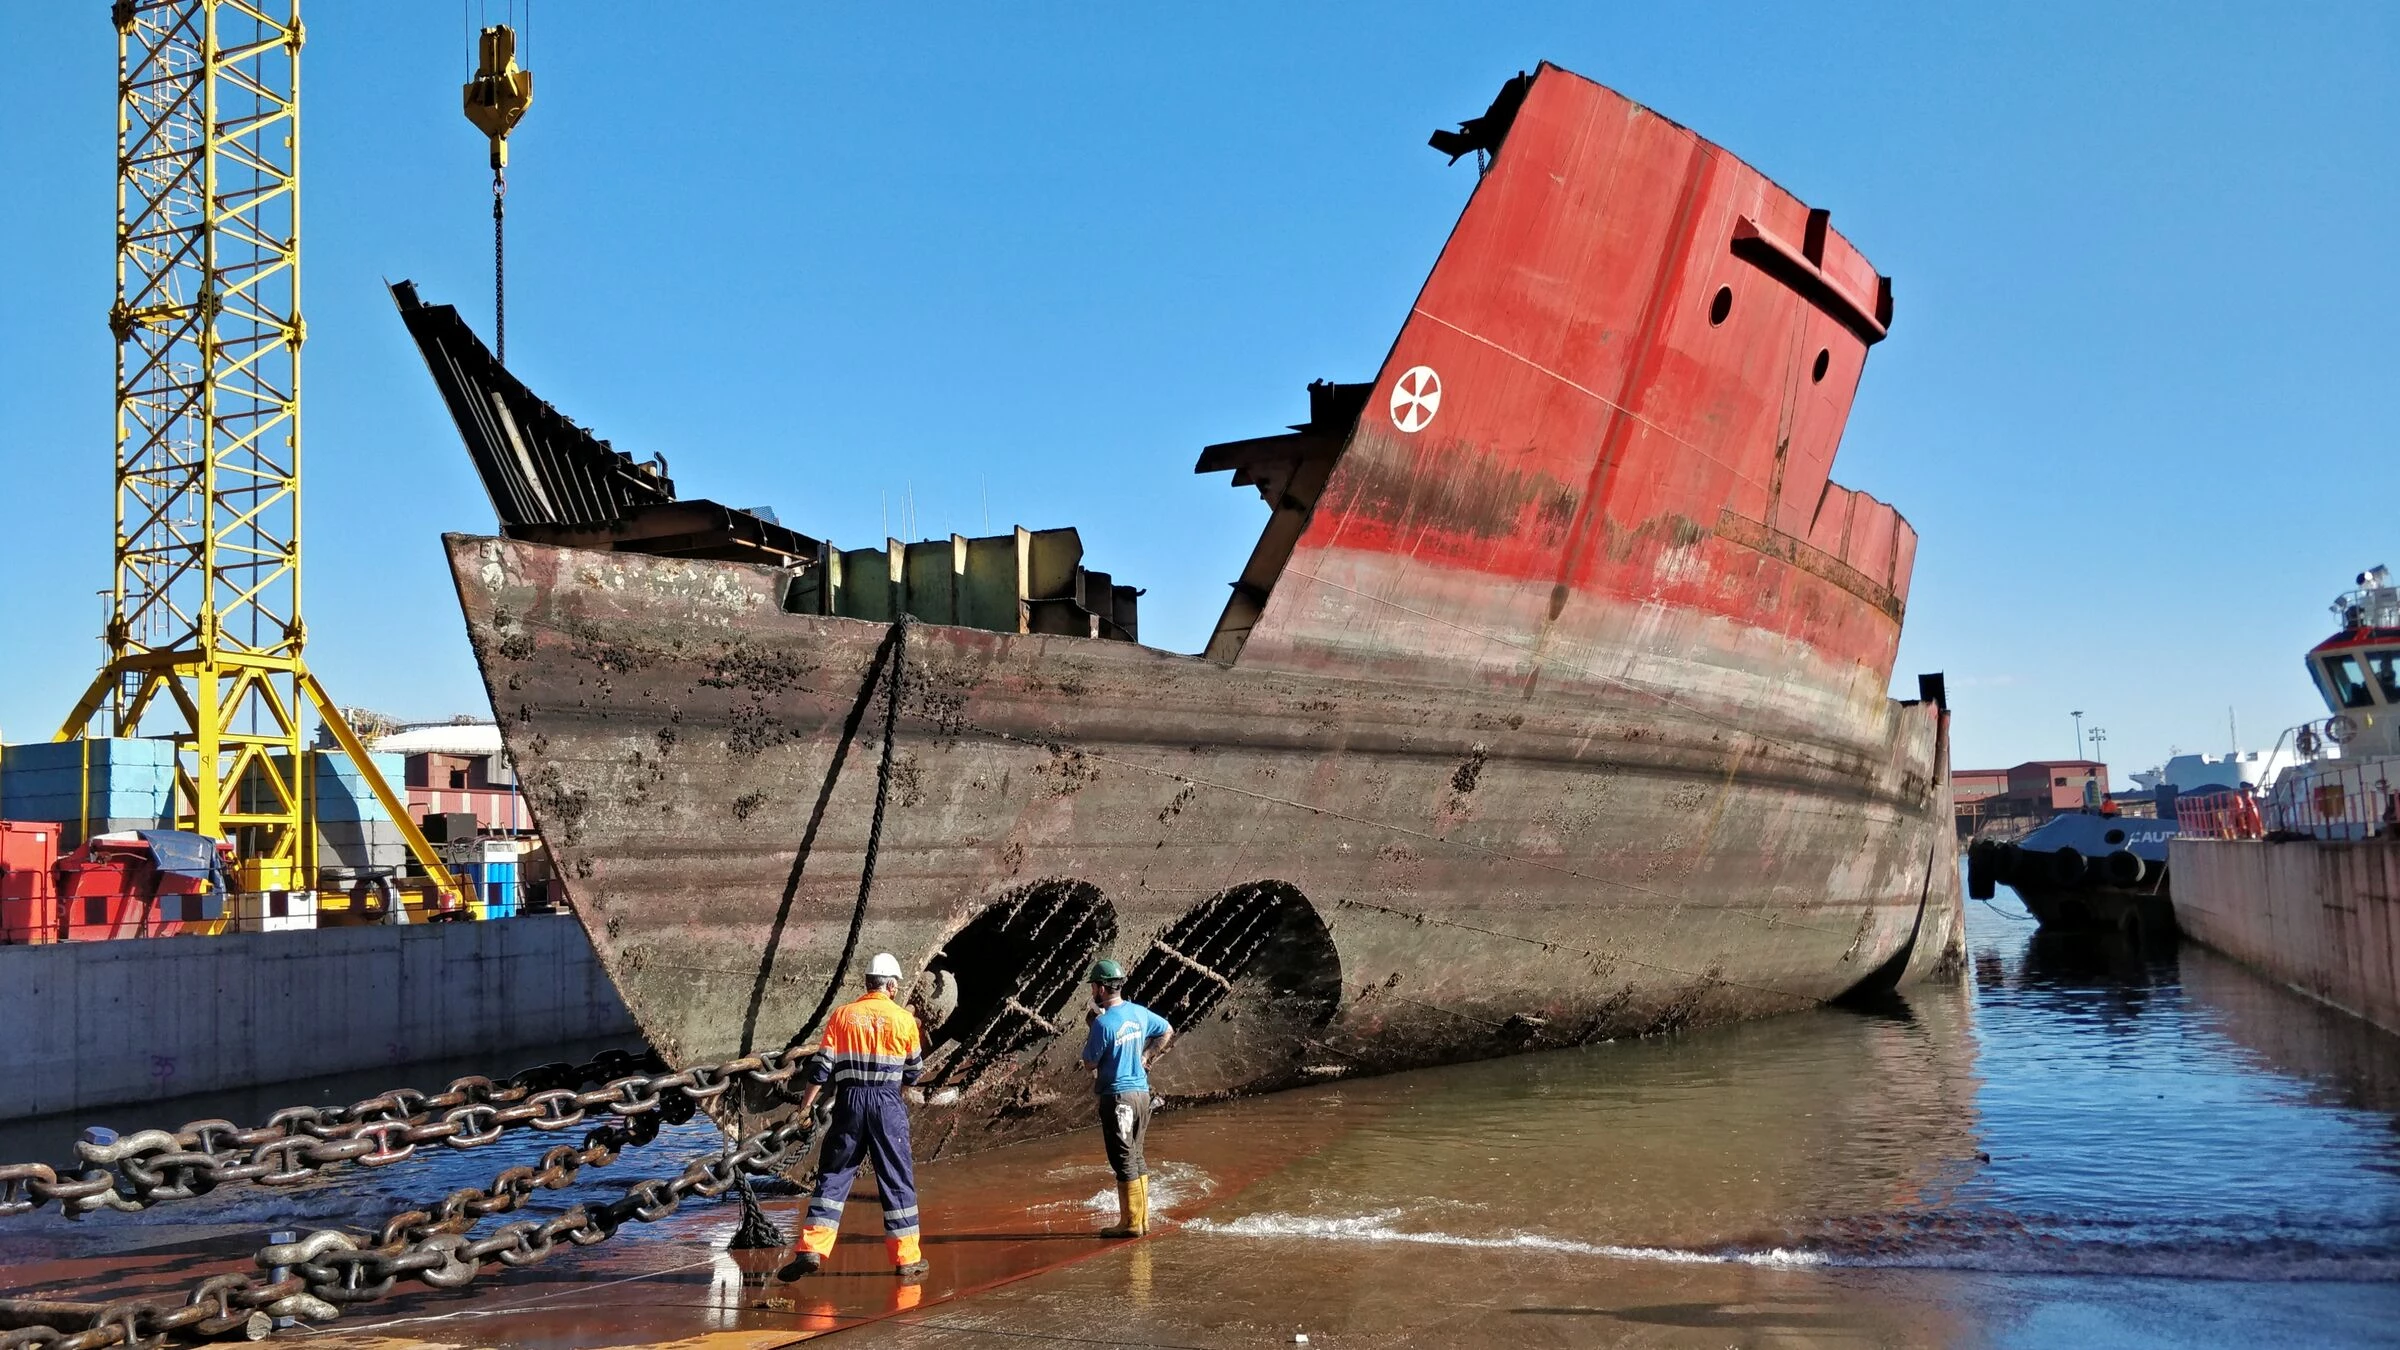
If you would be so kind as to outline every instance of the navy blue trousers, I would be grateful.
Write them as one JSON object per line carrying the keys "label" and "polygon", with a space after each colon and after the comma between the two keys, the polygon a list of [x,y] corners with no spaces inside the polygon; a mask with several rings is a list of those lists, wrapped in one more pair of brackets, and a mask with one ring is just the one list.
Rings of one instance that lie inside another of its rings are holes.
{"label": "navy blue trousers", "polygon": [[879,1185],[888,1244],[896,1264],[909,1264],[918,1258],[919,1213],[906,1105],[897,1086],[843,1087],[836,1091],[830,1124],[819,1157],[819,1177],[807,1211],[801,1246],[829,1254],[841,1214],[862,1163],[871,1162]]}

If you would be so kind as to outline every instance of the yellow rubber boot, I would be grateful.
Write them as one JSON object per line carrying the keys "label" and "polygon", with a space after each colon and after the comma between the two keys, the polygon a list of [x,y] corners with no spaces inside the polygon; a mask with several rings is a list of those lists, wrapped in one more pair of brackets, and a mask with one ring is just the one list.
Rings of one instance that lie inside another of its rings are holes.
{"label": "yellow rubber boot", "polygon": [[1118,1220],[1116,1224],[1102,1230],[1100,1235],[1109,1238],[1125,1238],[1139,1235],[1139,1229],[1135,1226],[1136,1220],[1133,1186],[1140,1184],[1141,1178],[1133,1182],[1119,1182],[1117,1186]]}
{"label": "yellow rubber boot", "polygon": [[1126,1224],[1132,1236],[1145,1235],[1149,1228],[1148,1179],[1146,1174],[1135,1178],[1125,1187]]}

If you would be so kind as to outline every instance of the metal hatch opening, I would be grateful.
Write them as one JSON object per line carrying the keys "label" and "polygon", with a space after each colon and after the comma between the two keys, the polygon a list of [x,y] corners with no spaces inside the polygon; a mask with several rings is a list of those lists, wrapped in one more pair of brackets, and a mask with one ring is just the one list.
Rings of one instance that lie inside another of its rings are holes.
{"label": "metal hatch opening", "polygon": [[1262,1088],[1291,1076],[1314,1037],[1339,1009],[1342,989],[1340,958],[1328,930],[1307,898],[1290,883],[1267,880],[1230,888],[1197,905],[1154,940],[1129,974],[1124,996],[1156,1011],[1179,1031],[1169,1068],[1161,1068],[1176,1095],[1214,1095]]}
{"label": "metal hatch opening", "polygon": [[1059,1019],[1081,986],[1090,961],[1117,934],[1113,908],[1097,887],[1076,880],[1056,879],[1029,884],[994,902],[952,936],[925,968],[909,998],[926,1028],[928,1067],[922,1082],[930,1089],[970,1087],[996,1064],[1063,1031]]}

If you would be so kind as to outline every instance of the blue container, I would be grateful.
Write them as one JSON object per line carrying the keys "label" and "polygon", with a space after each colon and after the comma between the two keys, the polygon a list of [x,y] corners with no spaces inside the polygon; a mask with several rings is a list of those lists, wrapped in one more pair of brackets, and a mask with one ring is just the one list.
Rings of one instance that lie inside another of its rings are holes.
{"label": "blue container", "polygon": [[455,865],[454,870],[466,884],[472,887],[485,908],[485,917],[493,919],[512,917],[518,912],[520,899],[519,882],[519,864],[512,862],[473,862]]}

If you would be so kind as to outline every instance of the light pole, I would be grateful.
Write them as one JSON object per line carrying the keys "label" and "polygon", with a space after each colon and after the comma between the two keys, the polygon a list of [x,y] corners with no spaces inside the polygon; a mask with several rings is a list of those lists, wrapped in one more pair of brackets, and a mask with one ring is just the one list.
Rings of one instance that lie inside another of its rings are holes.
{"label": "light pole", "polygon": [[2081,720],[2084,715],[2083,710],[2074,710],[2071,715],[2075,722],[2074,749],[2073,753],[2075,757],[2080,758],[2083,752],[2083,746],[2084,740],[2081,725]]}

